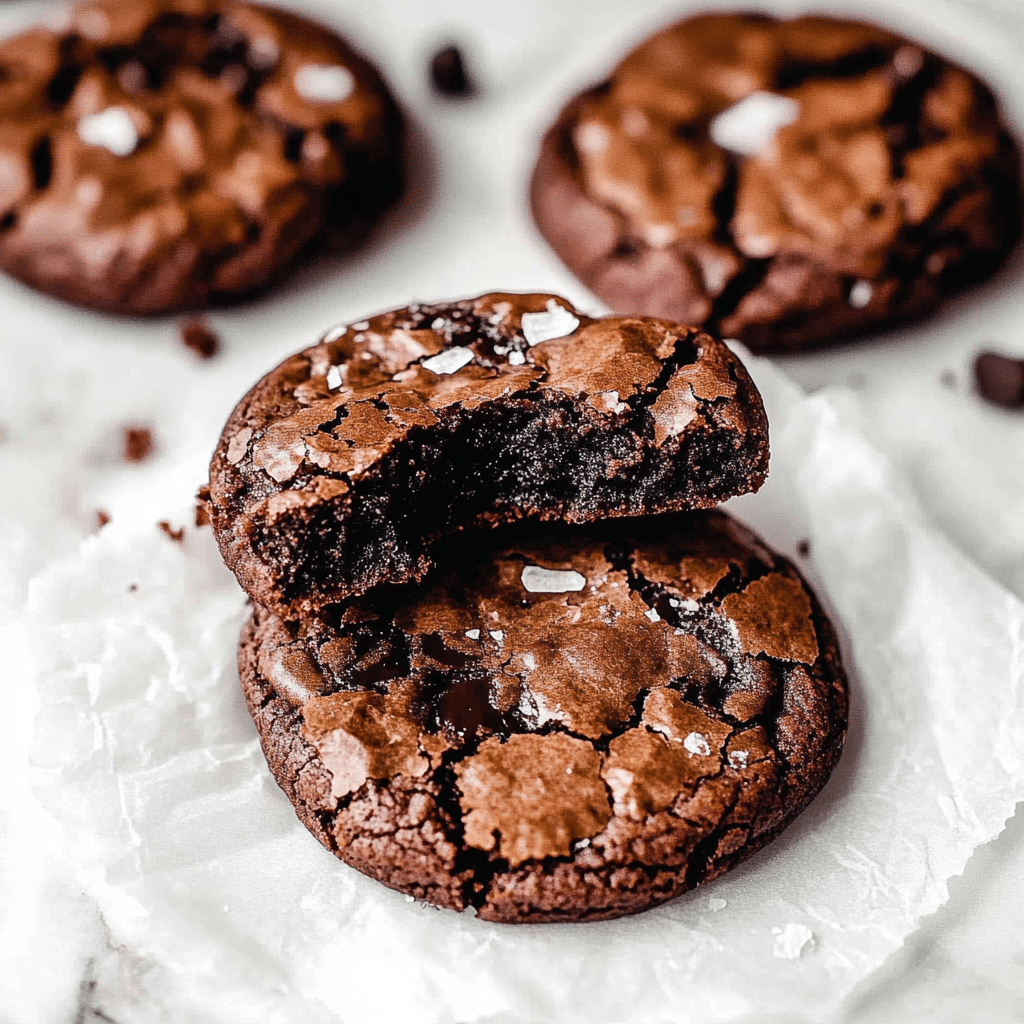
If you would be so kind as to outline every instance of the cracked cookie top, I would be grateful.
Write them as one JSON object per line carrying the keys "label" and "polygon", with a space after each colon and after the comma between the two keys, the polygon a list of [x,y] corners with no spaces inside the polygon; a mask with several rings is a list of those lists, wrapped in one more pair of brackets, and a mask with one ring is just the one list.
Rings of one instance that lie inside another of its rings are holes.
{"label": "cracked cookie top", "polygon": [[235,0],[90,0],[51,18],[49,24],[0,43],[0,267],[38,288],[79,303],[124,312],[157,312],[248,292],[268,284],[314,236],[332,234],[339,243],[355,243],[398,193],[401,126],[397,110],[377,71],[332,32],[294,14]]}
{"label": "cracked cookie top", "polygon": [[492,294],[451,304],[413,306],[340,327],[318,345],[292,357],[261,380],[233,411],[211,463],[210,514],[226,561],[255,600],[291,619],[376,585],[421,578],[431,563],[430,544],[468,526],[492,526],[527,518],[575,522],[710,506],[762,483],[768,465],[767,423],[759,395],[739,361],[720,341],[675,323],[639,317],[589,318],[555,295]]}
{"label": "cracked cookie top", "polygon": [[[822,786],[840,750],[846,718],[845,682],[830,626],[796,570],[722,512],[648,519],[639,535],[626,522],[524,535],[497,548],[464,544],[443,563],[457,566],[411,590],[362,597],[296,629],[259,609],[244,645],[243,681],[277,779],[316,819],[314,831],[345,860],[395,886],[422,896],[448,874],[445,894],[424,897],[501,920],[558,919],[557,901],[580,901],[579,916],[611,916],[662,900],[726,868],[788,823]],[[366,844],[367,813],[406,820],[413,802],[421,813],[420,827],[445,837],[416,886],[378,860],[387,845]],[[575,875],[639,869],[647,878],[626,892],[573,890]],[[675,847],[667,862],[657,850],[667,834]]]}
{"label": "cracked cookie top", "polygon": [[871,25],[816,17],[781,20],[757,13],[692,17],[656,34],[627,56],[604,83],[571,102],[548,138],[534,180],[534,209],[541,229],[570,266],[613,308],[676,317],[763,349],[797,347],[911,313],[972,275],[984,273],[1005,250],[1019,229],[1019,155],[1003,127],[992,94],[973,75],[909,40]]}

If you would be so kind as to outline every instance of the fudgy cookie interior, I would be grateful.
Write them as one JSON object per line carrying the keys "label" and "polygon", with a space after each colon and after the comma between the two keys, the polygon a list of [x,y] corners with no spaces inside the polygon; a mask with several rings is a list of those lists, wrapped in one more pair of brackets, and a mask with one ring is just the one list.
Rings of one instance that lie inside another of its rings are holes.
{"label": "fudgy cookie interior", "polygon": [[438,538],[471,527],[503,525],[523,519],[584,521],[712,506],[734,494],[760,487],[768,467],[767,424],[759,396],[741,364],[720,342],[676,324],[639,318],[592,320],[552,296],[498,295],[442,306],[412,307],[352,325],[330,340],[287,361],[254,388],[229,419],[211,466],[211,515],[225,559],[254,599],[290,619],[376,585],[420,579],[431,563],[431,546]]}

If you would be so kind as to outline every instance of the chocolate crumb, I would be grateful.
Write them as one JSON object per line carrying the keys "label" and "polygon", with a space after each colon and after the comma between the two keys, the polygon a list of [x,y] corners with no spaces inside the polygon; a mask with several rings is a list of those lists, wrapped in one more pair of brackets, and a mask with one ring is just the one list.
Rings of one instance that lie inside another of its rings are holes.
{"label": "chocolate crumb", "polygon": [[181,323],[179,330],[183,344],[200,358],[206,360],[213,358],[219,352],[220,342],[219,336],[201,319],[191,319]]}
{"label": "chocolate crumb", "polygon": [[168,520],[160,520],[157,525],[160,530],[167,535],[170,539],[176,543],[182,543],[184,539],[184,527],[174,529]]}
{"label": "chocolate crumb", "polygon": [[983,398],[992,403],[1007,408],[1019,408],[1024,406],[1024,360],[989,351],[979,353],[975,361],[974,371],[978,389]]}
{"label": "chocolate crumb", "polygon": [[137,592],[138,588],[138,583],[130,583],[127,589],[129,593],[133,593]]}
{"label": "chocolate crumb", "polygon": [[941,386],[952,389],[956,387],[958,382],[955,372],[947,369],[942,371],[939,378]]}
{"label": "chocolate crumb", "polygon": [[106,511],[102,509],[97,509],[95,515],[95,530],[98,531],[103,529],[111,520],[110,514]]}
{"label": "chocolate crumb", "polygon": [[430,68],[431,81],[436,92],[449,97],[465,97],[471,95],[477,90],[467,74],[461,50],[456,45],[448,45],[437,51],[431,59]]}
{"label": "chocolate crumb", "polygon": [[151,429],[147,427],[125,427],[123,435],[124,440],[123,447],[123,458],[129,462],[143,462],[153,451],[153,434]]}
{"label": "chocolate crumb", "polygon": [[811,548],[809,540],[805,539],[801,539],[797,545],[797,551],[800,557],[805,558],[809,556]]}
{"label": "chocolate crumb", "polygon": [[204,484],[197,490],[195,498],[196,503],[194,520],[196,528],[200,528],[211,525],[211,521],[208,510],[208,503],[210,499],[210,490],[208,484]]}

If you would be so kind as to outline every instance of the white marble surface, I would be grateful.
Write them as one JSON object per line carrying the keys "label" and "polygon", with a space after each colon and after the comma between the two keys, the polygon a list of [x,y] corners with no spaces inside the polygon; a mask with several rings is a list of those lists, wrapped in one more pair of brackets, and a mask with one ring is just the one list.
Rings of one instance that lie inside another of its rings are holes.
{"label": "white marble surface", "polygon": [[[224,353],[202,365],[181,347],[172,321],[138,321],[81,313],[0,280],[0,422],[8,433],[0,458],[0,628],[8,702],[0,731],[0,1019],[3,1023],[198,1020],[186,986],[173,986],[179,963],[109,923],[122,908],[97,903],[82,848],[69,849],[65,807],[60,828],[30,796],[40,790],[40,755],[29,756],[37,712],[51,694],[30,684],[25,607],[30,582],[80,558],[97,507],[107,509],[126,533],[165,517],[182,524],[227,409],[259,373],[333,323],[404,303],[502,288],[559,290],[585,308],[597,308],[536,237],[524,209],[523,194],[536,139],[563,95],[589,80],[627,44],[683,6],[658,0],[544,3],[540,0],[416,3],[382,0],[370,5],[336,2],[302,5],[342,28],[380,62],[417,125],[417,178],[412,197],[367,252],[351,259],[308,269],[271,296],[210,317],[224,339]],[[987,408],[971,393],[971,354],[984,343],[1024,354],[1024,260],[1018,255],[995,281],[956,301],[943,318],[835,352],[779,360],[777,364],[830,408],[846,409],[864,441],[882,453],[923,511],[923,527],[949,539],[965,573],[992,594],[1024,595],[1024,417]],[[998,839],[974,852],[943,907],[920,923],[900,949],[826,1012],[842,1022],[1024,1020],[1024,942],[1016,925],[1024,905],[1024,824],[1017,815]],[[842,3],[916,33],[986,71],[1019,124],[1024,124],[1024,13],[1012,1],[904,3],[888,5]],[[463,41],[485,90],[479,99],[459,105],[435,101],[424,86],[425,56],[449,34]],[[146,465],[126,467],[117,458],[117,431],[133,421],[153,424],[159,451]],[[454,1019],[469,1021],[558,1021],[551,1008],[512,1012],[493,1000],[466,1001]],[[285,991],[274,1004],[248,1005],[218,1019],[290,1020],[295,1007]],[[0,30],[11,30],[47,8],[37,2],[0,8]],[[68,592],[109,585],[112,561],[64,582]],[[797,1011],[768,1002],[745,1019],[794,1021]],[[1006,683],[980,673],[963,682],[986,693]],[[955,609],[963,596],[934,586],[941,607]],[[105,820],[86,800],[75,821]],[[345,1020],[347,1015],[324,1010],[305,1020]],[[943,369],[957,374],[953,389],[938,383]],[[648,1019],[620,1009],[604,1020]],[[684,1019],[680,1007],[664,1006],[663,1019]],[[54,588],[47,598],[57,607],[71,598]],[[1008,708],[1021,696],[1012,686],[1004,696]],[[725,1019],[711,1010],[699,1019]]]}

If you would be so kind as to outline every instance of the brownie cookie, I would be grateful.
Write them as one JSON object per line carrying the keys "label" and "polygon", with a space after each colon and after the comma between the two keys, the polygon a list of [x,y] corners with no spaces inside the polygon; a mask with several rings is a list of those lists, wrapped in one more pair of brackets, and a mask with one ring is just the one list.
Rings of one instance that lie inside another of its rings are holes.
{"label": "brownie cookie", "polygon": [[591,319],[550,295],[494,294],[444,305],[413,306],[334,330],[318,345],[287,359],[254,387],[230,416],[210,465],[210,514],[224,559],[254,600],[290,620],[376,585],[420,579],[430,566],[432,542],[466,527],[503,525],[524,518],[582,523],[601,518],[710,507],[731,496],[760,487],[769,463],[767,423],[760,397],[742,365],[720,341],[678,324],[638,317]]}
{"label": "brownie cookie", "polygon": [[241,682],[272,772],[309,830],[342,860],[393,888],[456,911],[472,906],[483,919],[509,922],[602,919],[645,910],[730,869],[780,833],[822,788],[840,755],[847,718],[846,682],[832,628],[796,569],[723,512],[695,512],[637,522],[620,520],[591,527],[524,533],[493,548],[463,543],[449,570],[420,585],[362,597],[297,628],[257,607],[239,646]]}
{"label": "brownie cookie", "polygon": [[1020,158],[989,90],[970,73],[909,40],[869,25],[820,17],[780,20],[756,13],[692,17],[654,36],[628,55],[606,81],[571,101],[545,137],[532,183],[532,206],[539,229],[567,265],[613,310],[681,319],[721,336],[739,338],[756,351],[796,350],[928,313],[960,286],[990,273],[1015,241],[1020,227]]}
{"label": "brownie cookie", "polygon": [[360,241],[399,192],[401,124],[397,109],[377,71],[332,32],[294,14],[232,0],[93,0],[71,9],[50,27],[39,27],[0,44],[0,269],[43,291],[80,304],[117,312],[150,313],[202,305],[251,292],[270,283],[316,238],[347,247]]}

